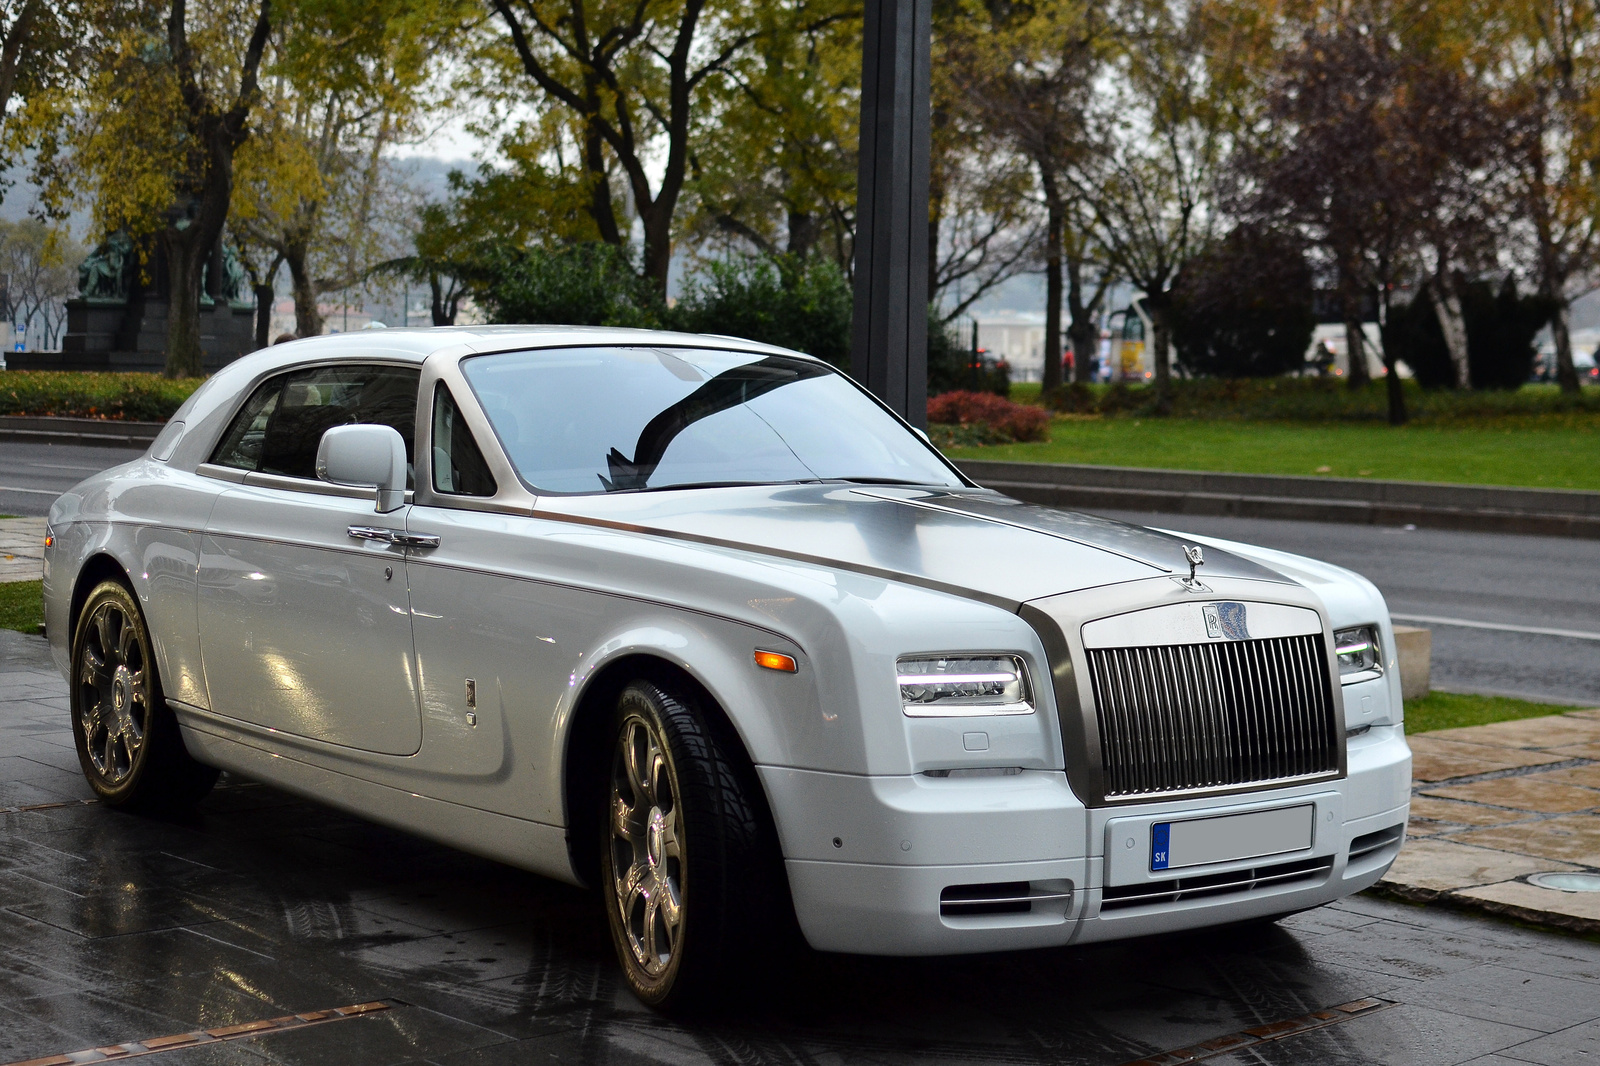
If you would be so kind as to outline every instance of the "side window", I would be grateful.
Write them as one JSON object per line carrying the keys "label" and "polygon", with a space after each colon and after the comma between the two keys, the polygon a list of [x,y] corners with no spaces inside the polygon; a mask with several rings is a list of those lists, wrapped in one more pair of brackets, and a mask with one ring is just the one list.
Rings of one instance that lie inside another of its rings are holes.
{"label": "side window", "polygon": [[258,472],[315,480],[315,456],[323,433],[334,426],[352,424],[377,424],[395,427],[405,442],[409,467],[414,461],[415,409],[420,370],[416,368],[364,365],[340,365],[293,371],[265,381],[244,405],[220,443],[212,461],[217,464]]}
{"label": "side window", "polygon": [[252,394],[224,434],[211,459],[214,464],[252,471],[257,471],[267,424],[276,408],[283,387],[284,375],[266,381]]}
{"label": "side window", "polygon": [[432,418],[432,474],[434,491],[441,493],[486,497],[494,495],[497,490],[496,483],[447,386],[440,382],[435,391]]}

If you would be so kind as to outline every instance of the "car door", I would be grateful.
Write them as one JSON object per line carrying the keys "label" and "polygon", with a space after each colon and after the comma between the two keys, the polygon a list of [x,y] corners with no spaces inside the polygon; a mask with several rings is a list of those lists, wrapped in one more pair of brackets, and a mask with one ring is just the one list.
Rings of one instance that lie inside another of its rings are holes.
{"label": "car door", "polygon": [[[517,493],[517,482],[507,466],[487,460],[447,383],[424,377],[431,422],[423,436],[429,459],[407,520],[411,536],[429,538],[431,547],[412,553],[408,566],[427,753],[448,770],[430,782],[431,796],[553,824],[562,821],[559,799],[540,786],[549,768],[548,738],[569,668],[557,643],[561,609],[548,585],[527,580],[529,505],[508,506],[504,489]],[[511,776],[513,756],[522,779]]]}
{"label": "car door", "polygon": [[217,446],[210,468],[239,471],[240,482],[220,495],[201,542],[198,603],[202,663],[213,712],[265,729],[385,755],[410,755],[420,747],[421,725],[402,539],[408,507],[378,515],[371,490],[341,488],[316,480],[313,464],[323,431],[339,424],[388,424],[402,433],[411,461],[419,371],[416,366],[341,363],[293,370],[266,380],[253,392]]}

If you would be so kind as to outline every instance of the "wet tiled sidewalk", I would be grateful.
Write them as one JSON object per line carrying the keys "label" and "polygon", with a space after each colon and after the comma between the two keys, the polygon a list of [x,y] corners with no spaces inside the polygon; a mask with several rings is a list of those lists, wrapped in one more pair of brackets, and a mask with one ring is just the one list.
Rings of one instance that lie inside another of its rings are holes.
{"label": "wet tiled sidewalk", "polygon": [[1396,893],[1421,901],[1447,896],[1456,902],[1588,932],[1600,932],[1600,892],[1566,892],[1529,884],[1528,876],[1544,872],[1600,871],[1600,710],[1581,710],[1556,716],[1434,732],[1408,738],[1414,754],[1414,792],[1408,843],[1383,884]]}
{"label": "wet tiled sidewalk", "polygon": [[[685,1066],[961,1066],[1115,1066],[1207,1042],[1229,1050],[1205,1061],[1220,1066],[1295,1064],[1429,1066],[1593,1063],[1600,1044],[1600,943],[1524,929],[1493,918],[1358,896],[1256,929],[1236,928],[1080,948],[953,958],[884,959],[778,953],[745,983],[762,994],[731,1015],[685,1023],[648,1012],[620,986],[596,899],[586,893],[377,826],[253,783],[228,780],[187,817],[155,820],[92,805],[72,748],[65,689],[40,640],[0,630],[0,1064],[382,1001],[388,1009],[328,1023],[161,1052],[159,1066],[361,1066],[675,1063]],[[1336,1024],[1238,1050],[1249,1035],[1365,998],[1377,1004]]]}
{"label": "wet tiled sidewalk", "polygon": [[46,519],[42,517],[0,518],[0,582],[38,580],[42,577],[43,555],[43,541]]}

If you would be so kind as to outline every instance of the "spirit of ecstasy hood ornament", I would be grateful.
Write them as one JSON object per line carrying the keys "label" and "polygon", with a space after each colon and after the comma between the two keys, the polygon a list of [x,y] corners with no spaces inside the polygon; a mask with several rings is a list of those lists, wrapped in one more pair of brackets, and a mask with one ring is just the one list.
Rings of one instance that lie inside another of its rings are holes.
{"label": "spirit of ecstasy hood ornament", "polygon": [[1204,560],[1202,547],[1198,545],[1183,545],[1184,556],[1189,565],[1189,574],[1187,578],[1174,577],[1186,590],[1193,592],[1210,592],[1210,588],[1197,579],[1196,572],[1198,567],[1204,565]]}

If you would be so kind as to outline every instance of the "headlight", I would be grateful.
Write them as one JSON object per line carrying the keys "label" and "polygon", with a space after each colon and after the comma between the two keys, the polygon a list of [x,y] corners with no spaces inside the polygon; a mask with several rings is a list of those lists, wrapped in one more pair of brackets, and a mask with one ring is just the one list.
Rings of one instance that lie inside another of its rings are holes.
{"label": "headlight", "polygon": [[1335,632],[1336,652],[1342,685],[1370,679],[1382,675],[1381,645],[1377,626],[1362,626]]}
{"label": "headlight", "polygon": [[897,661],[898,684],[905,714],[920,717],[1009,715],[1033,713],[1034,708],[1024,663],[1018,656],[971,654],[963,655],[904,657]]}

